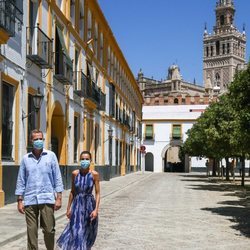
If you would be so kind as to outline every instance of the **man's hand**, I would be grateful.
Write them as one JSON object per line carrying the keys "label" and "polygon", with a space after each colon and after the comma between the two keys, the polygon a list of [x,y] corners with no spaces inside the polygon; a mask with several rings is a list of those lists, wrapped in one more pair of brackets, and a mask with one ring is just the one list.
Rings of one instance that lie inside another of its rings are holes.
{"label": "man's hand", "polygon": [[17,204],[17,208],[20,213],[23,214],[25,213],[24,209],[24,205],[22,200],[18,200]]}
{"label": "man's hand", "polygon": [[62,205],[62,201],[61,198],[57,198],[55,202],[54,209],[56,211],[60,209]]}

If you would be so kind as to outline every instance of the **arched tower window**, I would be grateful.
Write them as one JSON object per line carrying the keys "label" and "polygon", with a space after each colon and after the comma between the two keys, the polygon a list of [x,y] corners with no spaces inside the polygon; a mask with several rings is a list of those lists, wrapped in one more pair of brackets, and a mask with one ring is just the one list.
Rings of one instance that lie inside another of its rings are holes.
{"label": "arched tower window", "polygon": [[220,42],[218,40],[216,43],[216,55],[219,55],[220,53]]}
{"label": "arched tower window", "polygon": [[216,86],[218,86],[219,88],[220,84],[220,74],[217,72],[215,75],[215,82]]}
{"label": "arched tower window", "polygon": [[224,21],[225,21],[224,15],[221,15],[220,18],[220,24],[221,26],[224,25]]}

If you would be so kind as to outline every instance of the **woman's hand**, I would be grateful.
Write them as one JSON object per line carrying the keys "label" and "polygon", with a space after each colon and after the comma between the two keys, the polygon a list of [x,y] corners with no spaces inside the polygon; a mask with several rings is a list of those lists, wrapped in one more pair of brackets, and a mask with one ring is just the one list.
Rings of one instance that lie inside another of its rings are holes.
{"label": "woman's hand", "polygon": [[66,213],[67,218],[70,219],[71,215],[71,212],[69,208]]}
{"label": "woman's hand", "polygon": [[98,214],[99,213],[95,210],[94,209],[90,215],[91,221],[92,221],[97,218]]}

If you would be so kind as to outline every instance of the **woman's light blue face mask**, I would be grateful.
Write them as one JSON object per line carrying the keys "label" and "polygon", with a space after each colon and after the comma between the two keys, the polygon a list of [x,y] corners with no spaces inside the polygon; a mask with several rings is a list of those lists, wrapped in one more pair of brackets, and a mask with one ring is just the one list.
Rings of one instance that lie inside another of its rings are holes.
{"label": "woman's light blue face mask", "polygon": [[80,165],[82,169],[87,169],[90,165],[90,160],[86,159],[80,161]]}

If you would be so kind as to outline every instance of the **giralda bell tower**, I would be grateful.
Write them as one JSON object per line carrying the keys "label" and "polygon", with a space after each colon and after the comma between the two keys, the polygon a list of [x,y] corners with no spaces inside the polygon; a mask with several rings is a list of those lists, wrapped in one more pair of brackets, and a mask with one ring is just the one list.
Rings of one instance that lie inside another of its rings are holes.
{"label": "giralda bell tower", "polygon": [[237,67],[246,63],[246,37],[245,30],[244,26],[242,34],[235,26],[234,23],[235,9],[233,0],[218,0],[216,4],[216,10],[215,8],[216,18],[216,23],[213,29],[213,34],[209,34],[207,31],[207,27],[205,27],[203,43],[204,50],[203,61],[203,78],[205,85],[206,90],[210,92],[216,93],[222,93],[226,91],[228,86],[233,80],[234,75]]}

